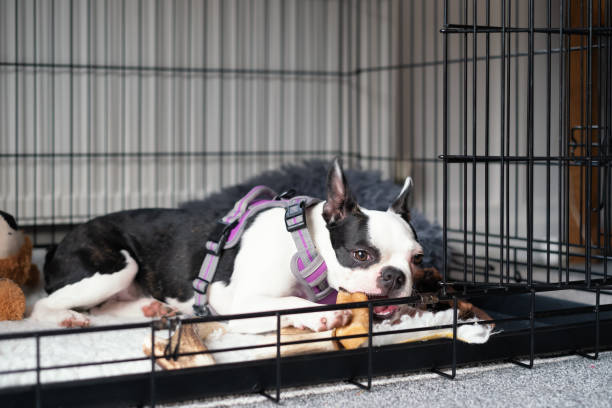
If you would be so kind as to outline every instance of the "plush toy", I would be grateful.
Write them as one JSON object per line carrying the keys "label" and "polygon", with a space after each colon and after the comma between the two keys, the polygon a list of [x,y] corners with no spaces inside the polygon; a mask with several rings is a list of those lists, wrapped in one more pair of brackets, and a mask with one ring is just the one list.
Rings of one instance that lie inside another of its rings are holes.
{"label": "plush toy", "polygon": [[19,320],[23,318],[26,304],[25,297],[20,285],[34,286],[38,283],[39,273],[37,266],[31,262],[32,254],[32,243],[29,237],[19,231],[15,218],[6,212],[0,211],[0,321],[7,320]]}

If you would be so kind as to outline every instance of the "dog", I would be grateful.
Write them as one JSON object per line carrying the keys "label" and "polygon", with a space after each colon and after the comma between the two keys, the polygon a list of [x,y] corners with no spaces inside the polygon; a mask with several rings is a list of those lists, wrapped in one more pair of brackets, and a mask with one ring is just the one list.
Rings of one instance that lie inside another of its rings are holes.
{"label": "dog", "polygon": [[[206,253],[205,245],[217,219],[221,218],[234,204],[225,203],[208,209],[196,208],[127,210],[95,218],[75,228],[59,244],[48,251],[44,265],[45,288],[49,296],[38,301],[33,309],[32,318],[69,327],[89,325],[88,317],[76,311],[90,309],[109,300],[133,301],[145,295],[170,305],[181,313],[192,314],[194,291],[192,285]],[[360,206],[351,190],[340,161],[335,159],[329,169],[326,180],[320,180],[326,187],[326,199],[306,209],[306,224],[313,242],[327,266],[327,280],[332,289],[366,293],[370,299],[407,297],[413,293],[414,277],[423,262],[424,251],[411,224],[410,199],[413,188],[412,178],[408,177],[394,200],[388,203],[387,210],[370,210]],[[211,307],[221,315],[310,307],[317,304],[302,297],[301,289],[289,267],[290,261],[297,248],[285,226],[285,213],[283,208],[271,208],[260,213],[250,221],[238,246],[223,251],[213,283],[208,288],[208,300]],[[351,319],[351,310],[284,315],[280,324],[320,331],[346,325]],[[230,327],[240,332],[257,333],[275,329],[277,319],[273,316],[253,319],[231,320]],[[393,318],[398,312],[398,306],[376,306],[373,311],[376,320]],[[242,194],[234,194],[233,201],[239,200]]]}

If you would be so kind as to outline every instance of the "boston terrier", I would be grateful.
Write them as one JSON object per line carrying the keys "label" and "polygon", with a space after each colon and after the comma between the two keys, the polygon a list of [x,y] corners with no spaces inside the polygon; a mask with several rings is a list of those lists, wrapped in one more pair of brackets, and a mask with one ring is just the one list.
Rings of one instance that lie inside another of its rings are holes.
{"label": "boston terrier", "polygon": [[[205,245],[216,221],[232,208],[233,204],[215,206],[207,211],[183,209],[143,209],[122,211],[96,218],[75,228],[58,245],[48,251],[44,268],[45,288],[49,296],[38,301],[31,314],[34,319],[53,322],[66,327],[88,326],[88,317],[74,310],[87,310],[112,299],[129,303],[147,295],[185,314],[192,313],[194,293],[192,282],[197,275],[206,253]],[[413,278],[423,259],[423,250],[410,223],[409,201],[413,186],[411,178],[407,178],[402,189],[386,211],[369,210],[360,206],[351,191],[340,162],[337,158],[329,169],[326,182],[326,199],[308,208],[305,213],[307,229],[317,250],[327,264],[327,282],[333,289],[365,293],[371,298],[393,298],[410,296],[413,291]],[[285,225],[285,209],[271,207],[250,220],[238,245],[222,253],[214,280],[207,291],[209,304],[215,312],[223,315],[317,306],[303,297],[298,283],[289,266],[296,247]],[[283,316],[282,325],[308,328],[318,332],[347,324],[351,317],[351,310],[308,313]],[[233,320],[229,324],[232,330],[253,333],[270,331],[276,328],[276,317]],[[389,319],[398,313],[398,306],[376,306],[373,311],[376,319]],[[236,194],[232,201],[237,201],[242,197]]]}

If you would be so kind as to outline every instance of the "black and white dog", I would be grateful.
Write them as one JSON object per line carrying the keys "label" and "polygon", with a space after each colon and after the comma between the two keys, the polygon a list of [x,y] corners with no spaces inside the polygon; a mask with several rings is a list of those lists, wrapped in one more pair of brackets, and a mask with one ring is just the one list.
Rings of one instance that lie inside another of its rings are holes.
{"label": "black and white dog", "polygon": [[[32,313],[34,319],[53,322],[65,326],[85,326],[89,324],[87,317],[75,311],[92,308],[110,299],[131,300],[147,295],[166,303],[187,314],[191,313],[194,293],[192,285],[205,256],[204,246],[216,220],[223,216],[246,191],[236,188],[230,188],[201,202],[189,204],[179,209],[144,209],[123,211],[99,217],[79,226],[67,235],[57,247],[49,250],[44,267],[46,287],[49,296],[38,301]],[[327,173],[327,180],[310,181],[326,186],[326,200],[308,208],[306,214],[308,230],[317,249],[327,264],[329,285],[337,290],[364,292],[371,297],[409,297],[413,290],[413,272],[423,260],[423,250],[410,223],[409,199],[413,182],[409,177],[387,210],[369,210],[359,205],[351,191],[340,162],[336,159]],[[271,208],[260,213],[250,222],[238,246],[223,252],[213,284],[208,289],[209,303],[218,314],[230,314],[307,307],[316,305],[301,297],[299,285],[288,267],[296,249],[290,234],[285,228],[283,208]],[[285,326],[307,327],[316,331],[326,330],[348,323],[351,311],[331,311],[287,316],[281,323]],[[274,317],[233,321],[235,331],[262,332],[273,329],[276,323]],[[381,306],[374,309],[377,319],[391,318],[398,308],[394,306]]]}

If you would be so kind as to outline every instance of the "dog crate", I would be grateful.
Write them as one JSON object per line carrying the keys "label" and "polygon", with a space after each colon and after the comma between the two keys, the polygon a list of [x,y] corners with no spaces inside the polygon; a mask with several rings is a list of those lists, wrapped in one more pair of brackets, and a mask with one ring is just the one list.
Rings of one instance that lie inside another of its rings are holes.
{"label": "dog crate", "polygon": [[[26,366],[0,368],[2,378],[31,373],[24,383],[6,383],[0,390],[2,406],[138,405],[240,392],[265,392],[278,402],[283,387],[346,379],[369,390],[373,376],[429,369],[454,379],[457,367],[478,362],[508,360],[532,368],[535,355],[579,353],[592,359],[612,345],[611,269],[612,63],[612,3],[607,0],[371,0],[187,0],[174,2],[133,0],[0,0],[0,207],[15,216],[39,249],[56,242],[75,225],[100,214],[128,208],[176,205],[242,181],[260,171],[311,158],[343,157],[346,167],[378,170],[397,181],[410,174],[416,181],[414,207],[442,226],[445,249],[439,300],[466,299],[490,313],[500,331],[480,346],[457,342],[456,307],[452,339],[374,347],[371,329],[367,348],[280,358],[280,333],[277,328],[276,358],[171,371],[156,370],[156,357],[85,357],[77,362],[45,365],[46,339],[57,338],[69,343],[79,336],[121,336],[128,330],[147,330],[153,342],[161,327],[160,321],[71,329],[0,332],[0,348],[9,342],[27,344]],[[62,380],[61,370],[127,363],[144,363],[128,375],[95,374],[86,379]],[[421,297],[363,303],[371,311],[373,304],[418,303]],[[281,316],[293,310],[228,317]],[[229,318],[216,317],[183,320],[189,323]],[[322,311],[344,306],[321,306]]]}

